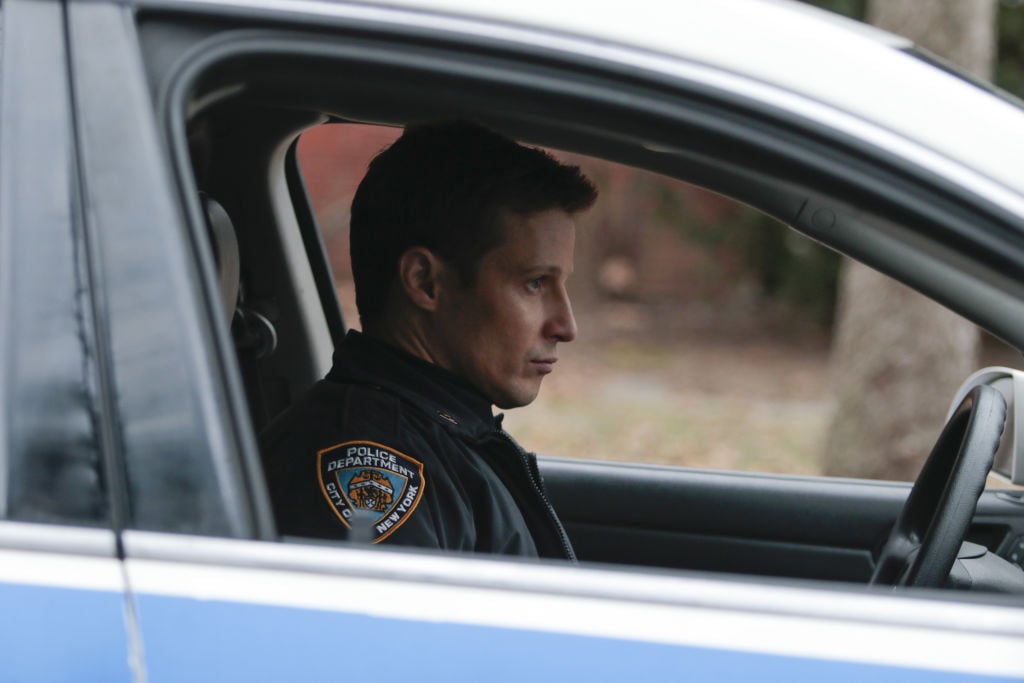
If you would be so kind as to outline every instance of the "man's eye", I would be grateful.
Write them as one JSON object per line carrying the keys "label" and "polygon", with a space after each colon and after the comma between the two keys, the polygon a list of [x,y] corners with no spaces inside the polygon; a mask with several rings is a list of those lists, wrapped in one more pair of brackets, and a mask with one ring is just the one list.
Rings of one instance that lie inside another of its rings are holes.
{"label": "man's eye", "polygon": [[537,291],[542,287],[543,278],[535,278],[528,281],[526,285],[527,289],[531,291]]}

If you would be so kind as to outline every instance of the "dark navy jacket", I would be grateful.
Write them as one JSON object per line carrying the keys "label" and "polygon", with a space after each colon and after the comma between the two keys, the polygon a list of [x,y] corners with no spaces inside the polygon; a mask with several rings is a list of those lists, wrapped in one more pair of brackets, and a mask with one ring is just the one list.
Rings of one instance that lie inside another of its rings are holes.
{"label": "dark navy jacket", "polygon": [[336,351],[332,371],[260,434],[262,457],[279,532],[285,535],[408,545],[452,550],[575,559],[570,543],[545,494],[534,456],[526,452],[501,428],[501,416],[493,417],[490,402],[456,375],[356,332],[350,332]]}

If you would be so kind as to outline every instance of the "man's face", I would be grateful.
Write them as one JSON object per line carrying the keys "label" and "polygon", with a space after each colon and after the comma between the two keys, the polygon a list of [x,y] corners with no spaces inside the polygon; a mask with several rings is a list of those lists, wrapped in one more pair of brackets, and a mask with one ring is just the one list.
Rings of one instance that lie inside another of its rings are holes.
{"label": "man's face", "polygon": [[435,362],[465,378],[501,409],[528,405],[537,396],[543,377],[552,372],[558,358],[557,343],[573,341],[577,331],[565,285],[572,272],[575,229],[571,216],[560,210],[550,210],[526,216],[506,216],[503,242],[480,259],[474,284],[463,285],[452,268],[445,268],[437,312]]}

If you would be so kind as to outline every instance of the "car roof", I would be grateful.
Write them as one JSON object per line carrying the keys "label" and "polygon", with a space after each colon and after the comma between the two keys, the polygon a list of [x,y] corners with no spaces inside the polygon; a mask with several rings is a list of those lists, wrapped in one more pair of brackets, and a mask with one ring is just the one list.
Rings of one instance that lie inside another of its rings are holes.
{"label": "car roof", "polygon": [[363,0],[356,2],[321,0],[136,0],[140,6],[219,7],[306,17],[373,19],[439,31],[483,35],[557,49],[573,50],[662,72],[672,72],[744,92],[757,92],[760,99],[876,143],[968,185],[961,172],[965,167],[1012,192],[1004,197],[1021,210],[1024,183],[1018,159],[1024,158],[1024,105],[1014,99],[997,97],[963,77],[910,54],[911,42],[834,14],[788,0],[690,0],[668,4],[660,0],[631,0],[627,3],[594,3],[587,0],[518,0],[514,3],[483,3],[478,0]]}

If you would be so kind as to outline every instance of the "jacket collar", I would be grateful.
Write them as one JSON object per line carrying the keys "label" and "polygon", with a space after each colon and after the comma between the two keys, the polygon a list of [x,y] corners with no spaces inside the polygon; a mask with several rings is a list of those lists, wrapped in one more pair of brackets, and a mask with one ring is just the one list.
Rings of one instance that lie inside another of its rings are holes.
{"label": "jacket collar", "polygon": [[474,437],[500,429],[501,415],[495,418],[492,413],[492,404],[463,378],[441,367],[418,358],[376,339],[353,330],[348,332],[334,353],[333,366],[327,377],[328,381],[376,386],[404,398],[426,412],[429,416],[450,431]]}

